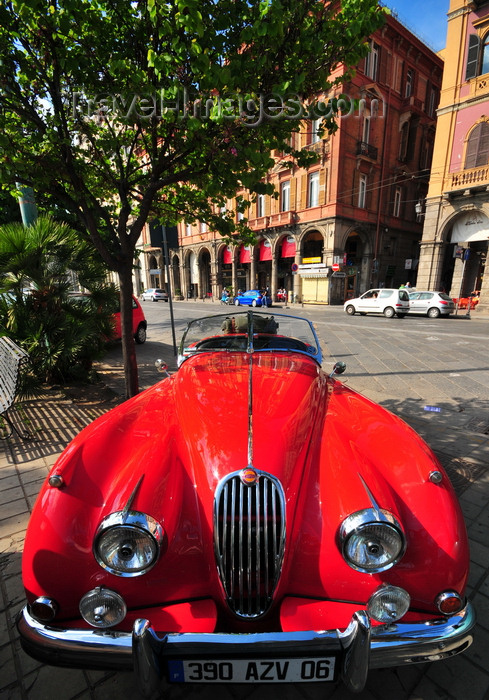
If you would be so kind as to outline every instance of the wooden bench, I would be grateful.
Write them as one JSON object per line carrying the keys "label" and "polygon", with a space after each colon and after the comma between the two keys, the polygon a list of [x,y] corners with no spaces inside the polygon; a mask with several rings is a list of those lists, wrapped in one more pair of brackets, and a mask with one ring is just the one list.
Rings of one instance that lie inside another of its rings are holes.
{"label": "wooden bench", "polygon": [[21,432],[18,428],[12,421],[8,413],[15,400],[19,386],[20,373],[23,365],[27,363],[29,358],[28,354],[14,343],[10,338],[4,336],[0,338],[0,416],[6,424],[5,428],[6,434],[2,434],[3,430],[0,431],[0,435],[1,439],[5,439],[11,436],[14,430],[22,439],[28,439],[32,436],[27,432]]}

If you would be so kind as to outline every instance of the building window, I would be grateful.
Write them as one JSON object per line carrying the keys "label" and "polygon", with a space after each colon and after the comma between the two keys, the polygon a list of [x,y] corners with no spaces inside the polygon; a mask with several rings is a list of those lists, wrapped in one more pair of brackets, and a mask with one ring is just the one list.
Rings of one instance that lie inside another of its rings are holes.
{"label": "building window", "polygon": [[393,211],[393,216],[398,217],[400,217],[401,204],[402,198],[402,191],[401,187],[396,187],[394,194]]}
{"label": "building window", "polygon": [[258,218],[266,216],[265,215],[265,195],[263,194],[258,194],[257,199],[257,216]]}
{"label": "building window", "polygon": [[281,183],[280,192],[280,211],[284,212],[290,210],[290,181],[286,181]]}
{"label": "building window", "polygon": [[192,233],[192,225],[189,223],[185,223],[185,235],[190,236]]}
{"label": "building window", "polygon": [[313,207],[318,206],[319,202],[319,171],[309,174],[308,179],[308,207]]}
{"label": "building window", "polygon": [[363,128],[362,139],[363,143],[367,144],[369,143],[370,135],[370,119],[369,115],[364,117]]}
{"label": "building window", "polygon": [[432,87],[429,93],[429,96],[427,102],[427,115],[433,118],[435,115],[436,107],[437,109],[438,97],[437,90]]}
{"label": "building window", "polygon": [[207,231],[207,223],[205,222],[200,222],[200,233],[206,233]]}
{"label": "building window", "polygon": [[414,72],[412,69],[408,69],[406,75],[404,95],[405,98],[409,98],[413,93],[414,83]]}
{"label": "building window", "polygon": [[487,33],[484,38],[482,44],[482,56],[480,74],[484,74],[489,73],[489,33]]}
{"label": "building window", "polygon": [[321,123],[322,119],[318,118],[319,119],[314,119],[310,121],[310,134],[309,143],[312,144],[317,143],[320,139],[318,132],[320,128]]}
{"label": "building window", "polygon": [[358,202],[358,208],[366,208],[366,197],[367,179],[367,175],[362,174],[359,179]]}
{"label": "building window", "polygon": [[480,122],[472,131],[468,139],[465,160],[465,169],[470,169],[487,165],[489,156],[489,124],[486,122]]}
{"label": "building window", "polygon": [[376,80],[377,76],[378,64],[378,60],[379,46],[375,42],[371,41],[370,44],[370,51],[365,60],[365,74],[373,80]]}
{"label": "building window", "polygon": [[402,126],[400,135],[399,154],[399,160],[404,162],[407,158],[407,156],[409,137],[409,122],[405,121]]}
{"label": "building window", "polygon": [[465,80],[469,80],[479,75],[489,73],[489,32],[482,38],[482,41],[476,33],[469,36],[469,43],[467,57],[466,71]]}

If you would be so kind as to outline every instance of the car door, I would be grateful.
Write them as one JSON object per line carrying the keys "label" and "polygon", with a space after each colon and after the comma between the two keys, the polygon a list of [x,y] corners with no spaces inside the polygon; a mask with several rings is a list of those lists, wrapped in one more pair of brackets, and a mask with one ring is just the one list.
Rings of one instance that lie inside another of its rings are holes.
{"label": "car door", "polygon": [[434,296],[432,292],[421,292],[419,296],[418,306],[419,310],[419,313],[426,314],[431,305],[431,302]]}
{"label": "car door", "polygon": [[418,292],[414,293],[409,294],[409,312],[412,313],[421,313],[419,309],[420,307],[420,299],[419,301],[420,293]]}
{"label": "car door", "polygon": [[379,289],[371,289],[364,293],[358,300],[357,305],[356,303],[357,309],[360,313],[365,313],[369,312],[378,311],[379,306],[378,303],[378,299]]}

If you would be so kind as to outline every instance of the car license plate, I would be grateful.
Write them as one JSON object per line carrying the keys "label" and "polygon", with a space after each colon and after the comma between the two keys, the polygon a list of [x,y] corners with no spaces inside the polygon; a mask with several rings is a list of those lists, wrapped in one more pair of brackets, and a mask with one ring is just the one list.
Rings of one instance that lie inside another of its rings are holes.
{"label": "car license plate", "polygon": [[334,680],[335,658],[331,656],[302,659],[293,658],[285,659],[281,658],[267,659],[245,659],[194,661],[168,660],[168,681],[174,683],[242,683],[271,682],[275,683],[322,682]]}

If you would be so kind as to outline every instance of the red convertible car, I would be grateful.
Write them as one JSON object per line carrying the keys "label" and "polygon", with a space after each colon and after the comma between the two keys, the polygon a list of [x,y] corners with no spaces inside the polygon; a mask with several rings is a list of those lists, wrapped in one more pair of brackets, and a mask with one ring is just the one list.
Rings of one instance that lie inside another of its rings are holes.
{"label": "red convertible car", "polygon": [[23,558],[23,578],[28,602],[17,620],[23,648],[37,659],[51,664],[91,668],[136,669],[143,695],[150,695],[171,683],[325,682],[341,679],[351,691],[362,691],[370,669],[443,659],[465,650],[471,643],[476,614],[465,596],[469,559],[465,524],[449,479],[429,447],[404,422],[337,380],[345,365],[338,362],[330,376],[321,369],[322,355],[313,326],[304,319],[249,310],[190,322],[181,344],[178,371],[95,421],[75,438],[54,466],[37,500],[27,532]]}

